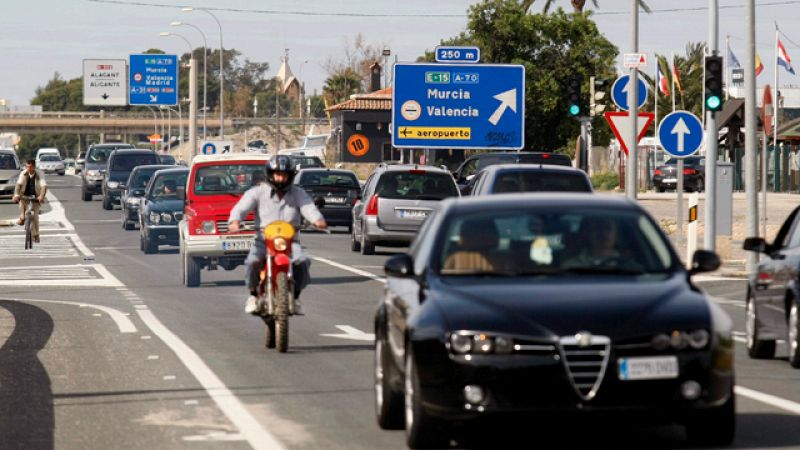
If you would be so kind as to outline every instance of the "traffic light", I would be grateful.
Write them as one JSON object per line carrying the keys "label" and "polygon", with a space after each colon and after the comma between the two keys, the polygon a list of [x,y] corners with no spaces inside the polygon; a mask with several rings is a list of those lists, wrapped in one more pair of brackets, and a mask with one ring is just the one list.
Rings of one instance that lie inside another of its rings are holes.
{"label": "traffic light", "polygon": [[605,99],[606,95],[606,89],[609,84],[609,80],[605,79],[596,79],[595,77],[591,77],[590,86],[590,108],[589,112],[590,116],[602,115],[606,108],[606,104],[598,103]]}
{"label": "traffic light", "polygon": [[705,56],[705,109],[712,112],[721,111],[723,104],[723,59],[719,56]]}
{"label": "traffic light", "polygon": [[568,78],[567,83],[567,100],[568,114],[572,117],[577,117],[582,113],[581,100],[581,87],[583,79],[582,75],[573,72]]}

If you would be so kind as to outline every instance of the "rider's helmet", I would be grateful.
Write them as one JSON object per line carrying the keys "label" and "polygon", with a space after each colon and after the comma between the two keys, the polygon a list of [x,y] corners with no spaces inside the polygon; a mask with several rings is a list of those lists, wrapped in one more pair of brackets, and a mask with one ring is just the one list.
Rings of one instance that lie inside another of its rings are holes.
{"label": "rider's helmet", "polygon": [[[289,156],[283,155],[276,155],[271,161],[267,163],[266,172],[267,182],[275,189],[281,192],[285,192],[289,190],[292,184],[294,178],[297,172],[294,164]],[[274,178],[275,172],[282,172],[288,175],[285,181],[281,183],[277,183]]]}

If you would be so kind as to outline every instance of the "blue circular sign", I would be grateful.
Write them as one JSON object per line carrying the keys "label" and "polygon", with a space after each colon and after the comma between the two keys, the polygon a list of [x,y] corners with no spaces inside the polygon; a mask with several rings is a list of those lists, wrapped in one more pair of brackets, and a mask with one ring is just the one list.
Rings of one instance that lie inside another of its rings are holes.
{"label": "blue circular sign", "polygon": [[215,145],[210,142],[206,142],[202,147],[202,153],[205,155],[215,154],[217,150]]}
{"label": "blue circular sign", "polygon": [[[630,77],[630,75],[623,75],[616,80],[612,86],[611,95],[612,93],[612,101],[622,110],[626,111],[630,109],[628,106],[628,88]],[[647,97],[647,87],[643,80],[639,77],[638,82],[638,108],[641,108],[645,104]]]}
{"label": "blue circular sign", "polygon": [[682,158],[690,156],[697,152],[703,143],[704,133],[703,126],[700,120],[692,113],[685,111],[675,111],[665,116],[659,125],[658,130],[658,135],[661,145],[667,153],[676,158]]}

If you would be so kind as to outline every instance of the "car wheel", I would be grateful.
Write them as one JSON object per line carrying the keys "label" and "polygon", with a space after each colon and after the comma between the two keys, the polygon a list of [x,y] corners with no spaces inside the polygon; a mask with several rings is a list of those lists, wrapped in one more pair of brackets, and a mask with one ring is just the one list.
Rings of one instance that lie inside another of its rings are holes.
{"label": "car wheel", "polygon": [[363,226],[362,225],[362,229],[360,245],[361,254],[366,255],[373,255],[375,250],[375,245],[373,242],[369,241],[367,237]]}
{"label": "car wheel", "polygon": [[438,428],[435,419],[426,413],[420,399],[420,385],[413,354],[407,354],[406,359],[404,390],[404,409],[406,438],[408,447],[412,449],[443,447],[448,443],[449,437]]}
{"label": "car wheel", "polygon": [[800,318],[797,316],[800,315],[800,311],[798,311],[798,305],[796,301],[792,301],[789,313],[788,322],[788,337],[787,342],[789,346],[789,361],[793,368],[800,368]]}
{"label": "car wheel", "polygon": [[735,433],[735,394],[731,391],[728,399],[722,406],[694,413],[686,424],[686,432],[689,442],[695,445],[701,446],[716,447],[727,446],[733,441]]}
{"label": "car wheel", "polygon": [[776,344],[775,340],[761,340],[759,337],[759,322],[755,305],[755,299],[752,294],[748,294],[745,313],[746,317],[746,345],[749,356],[754,359],[767,359],[774,358],[776,348]]}
{"label": "car wheel", "polygon": [[351,244],[350,242],[351,251],[355,252],[359,252],[361,248],[361,246],[360,242],[356,239],[355,233],[355,229],[353,226],[351,229]]}
{"label": "car wheel", "polygon": [[403,400],[402,393],[397,391],[392,388],[390,380],[391,370],[390,356],[386,354],[386,351],[383,337],[376,334],[374,358],[374,386],[376,413],[377,422],[382,429],[393,430],[402,429],[403,425]]}
{"label": "car wheel", "polygon": [[102,202],[102,206],[104,210],[111,210],[113,209],[113,205],[111,203],[110,198],[106,195],[104,193]]}
{"label": "car wheel", "polygon": [[188,256],[184,251],[181,258],[182,264],[184,285],[187,287],[196,287],[200,285],[200,268],[194,257]]}
{"label": "car wheel", "polygon": [[83,191],[82,189],[82,200],[85,201],[92,201],[92,197],[93,197],[91,193],[84,189]]}

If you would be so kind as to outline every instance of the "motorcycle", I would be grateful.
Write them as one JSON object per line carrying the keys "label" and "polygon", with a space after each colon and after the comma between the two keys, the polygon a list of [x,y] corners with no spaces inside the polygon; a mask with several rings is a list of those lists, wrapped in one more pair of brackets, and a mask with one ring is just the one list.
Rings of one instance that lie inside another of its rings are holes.
{"label": "motorcycle", "polygon": [[294,314],[294,280],[292,270],[292,245],[296,232],[295,228],[290,223],[283,221],[274,221],[264,228],[264,238],[267,249],[267,256],[265,264],[260,273],[259,300],[263,306],[261,315],[265,323],[265,344],[267,348],[276,348],[279,352],[284,353],[288,350],[289,332],[289,317]]}

